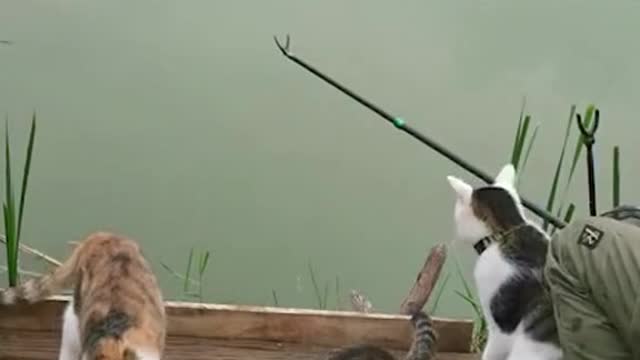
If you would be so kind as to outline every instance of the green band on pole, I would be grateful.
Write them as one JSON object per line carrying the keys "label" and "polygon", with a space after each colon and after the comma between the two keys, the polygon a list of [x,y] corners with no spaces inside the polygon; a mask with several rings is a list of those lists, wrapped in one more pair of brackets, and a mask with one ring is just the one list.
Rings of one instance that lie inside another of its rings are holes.
{"label": "green band on pole", "polygon": [[405,120],[399,117],[395,117],[393,120],[393,124],[394,124],[396,128],[402,128],[404,127],[406,123]]}

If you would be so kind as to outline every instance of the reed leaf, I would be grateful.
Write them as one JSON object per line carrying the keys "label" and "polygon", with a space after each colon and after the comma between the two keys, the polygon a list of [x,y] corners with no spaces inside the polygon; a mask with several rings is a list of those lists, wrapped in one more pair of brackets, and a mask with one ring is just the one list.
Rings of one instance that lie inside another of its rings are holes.
{"label": "reed leaf", "polygon": [[[480,352],[484,348],[488,336],[486,320],[478,303],[470,293],[463,293],[456,290],[456,294],[466,301],[473,309],[476,315],[474,322],[473,336],[472,343],[472,352]],[[463,283],[467,282],[463,279]]]}
{"label": "reed leaf", "polygon": [[471,288],[468,283],[462,272],[460,265],[457,259],[454,262],[456,266],[457,273],[462,283],[464,289],[464,293],[457,291],[455,292],[464,299],[471,304],[478,318],[484,319],[484,317],[480,307],[478,303],[475,299],[471,290]]}
{"label": "reed leaf", "polygon": [[[573,120],[575,113],[576,106],[572,105],[570,109],[570,113],[565,132],[558,162],[557,162],[555,171],[548,198],[547,201],[546,210],[551,213],[553,209],[558,187],[563,163],[565,155],[567,143],[570,136]],[[547,231],[550,223],[546,220],[544,220],[543,225],[543,229]]]}
{"label": "reed leaf", "polygon": [[192,266],[194,250],[192,246],[189,256],[187,266],[185,273],[185,279],[183,287],[184,288],[183,292],[188,293],[189,291],[190,275]]}
{"label": "reed leaf", "polygon": [[206,253],[200,255],[199,270],[200,277],[204,273],[208,265],[208,262],[210,257],[210,253],[208,250],[204,252]]}
{"label": "reed leaf", "polygon": [[30,171],[35,140],[36,128],[36,116],[34,111],[32,119],[25,164],[23,169],[22,186],[20,193],[19,203],[17,208],[14,196],[13,179],[13,174],[11,161],[10,130],[9,132],[8,116],[5,120],[5,199],[2,206],[5,231],[8,282],[11,287],[18,285],[18,278],[20,273],[18,267],[20,242],[24,211],[28,180]]}
{"label": "reed leaf", "polygon": [[322,308],[322,304],[323,304],[322,300],[322,296],[315,274],[315,272],[312,266],[311,261],[309,261],[308,264],[308,269],[314,290],[314,293],[319,307]]}
{"label": "reed leaf", "polygon": [[340,286],[340,281],[338,276],[336,276],[335,283],[336,302],[336,310],[340,310],[341,308],[341,302],[340,291],[341,293]]}
{"label": "reed leaf", "polygon": [[523,149],[526,141],[531,119],[532,118],[528,115],[525,117],[520,130],[520,134],[518,134],[516,144],[515,142],[514,152],[511,163],[513,164],[515,169],[518,170],[522,154]]}
{"label": "reed leaf", "polygon": [[444,279],[440,284],[437,289],[434,297],[433,298],[433,303],[431,307],[430,312],[431,314],[435,314],[438,307],[438,305],[443,294],[447,284],[450,278],[451,273],[447,273],[447,274]]}
{"label": "reed leaf", "polygon": [[17,285],[17,276],[18,278],[17,269],[18,269],[16,256],[15,258],[14,253],[15,255],[14,247],[16,246],[15,237],[12,227],[11,212],[6,203],[3,203],[3,213],[5,225],[6,250],[7,264],[7,271],[10,288]]}
{"label": "reed leaf", "polygon": [[517,183],[519,183],[522,178],[522,173],[523,175],[527,163],[529,158],[538,133],[539,128],[539,124],[537,124],[534,128],[524,155],[520,169],[518,171],[519,175],[517,178]]}
{"label": "reed leaf", "polygon": [[329,281],[327,281],[326,280],[324,289],[323,302],[321,308],[321,309],[325,309],[327,308],[329,289]]}
{"label": "reed leaf", "polygon": [[564,217],[564,221],[565,223],[569,223],[571,220],[575,210],[575,204],[571,203],[570,204],[567,209]]}
{"label": "reed leaf", "polygon": [[477,316],[479,317],[483,316],[480,308],[476,301],[471,295],[467,294],[466,294],[458,290],[455,291],[458,296],[459,296],[471,305],[476,313]]}
{"label": "reed leaf", "polygon": [[612,188],[613,204],[614,208],[620,206],[620,153],[619,146],[614,146],[613,153],[613,178],[612,182],[613,190]]}
{"label": "reed leaf", "polygon": [[[177,279],[181,281],[186,281],[186,277],[176,271],[164,262],[160,262],[160,265],[171,275]],[[193,285],[198,285],[198,281],[194,280],[187,280]]]}
{"label": "reed leaf", "polygon": [[27,151],[25,163],[23,171],[22,186],[21,191],[18,217],[17,238],[19,241],[21,234],[22,226],[27,188],[30,171],[35,140],[36,128],[36,115],[34,111],[32,118],[31,126]]}
{"label": "reed leaf", "polygon": [[515,133],[513,146],[512,147],[511,164],[513,164],[517,171],[516,157],[516,153],[518,148],[518,146],[520,139],[524,117],[524,112],[526,105],[526,97],[523,97],[519,117],[518,126]]}
{"label": "reed leaf", "polygon": [[18,281],[17,261],[19,244],[16,229],[16,221],[15,207],[13,193],[11,165],[11,159],[10,148],[8,119],[6,119],[5,126],[5,184],[6,188],[5,201],[3,205],[5,228],[6,243],[9,286],[13,287],[17,285]]}

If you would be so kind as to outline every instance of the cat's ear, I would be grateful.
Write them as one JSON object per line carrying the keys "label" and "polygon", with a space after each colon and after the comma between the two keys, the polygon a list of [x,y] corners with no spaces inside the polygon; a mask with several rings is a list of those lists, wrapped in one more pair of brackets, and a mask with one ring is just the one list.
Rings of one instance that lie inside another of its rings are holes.
{"label": "cat's ear", "polygon": [[516,172],[514,167],[511,163],[504,165],[496,177],[494,183],[498,185],[501,185],[506,187],[515,188],[516,182]]}
{"label": "cat's ear", "polygon": [[447,179],[450,185],[456,193],[458,199],[468,203],[473,193],[473,187],[459,178],[452,176],[447,176]]}

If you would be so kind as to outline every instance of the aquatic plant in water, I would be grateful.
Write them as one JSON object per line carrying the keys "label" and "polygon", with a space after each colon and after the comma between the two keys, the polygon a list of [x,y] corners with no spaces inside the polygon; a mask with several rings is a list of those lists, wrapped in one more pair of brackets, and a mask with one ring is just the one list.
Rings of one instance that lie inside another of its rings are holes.
{"label": "aquatic plant in water", "polygon": [[8,280],[9,286],[16,286],[18,282],[18,264],[20,241],[28,181],[35,139],[36,129],[36,115],[34,112],[32,119],[29,139],[23,173],[19,203],[17,207],[14,196],[12,181],[10,142],[8,119],[6,119],[5,126],[5,199],[3,203],[3,213],[5,233],[5,239],[7,266]]}
{"label": "aquatic plant in water", "polygon": [[[183,296],[190,298],[196,298],[201,302],[203,302],[203,286],[202,286],[204,275],[209,264],[210,255],[210,251],[206,250],[200,253],[198,257],[197,263],[194,263],[194,249],[193,246],[190,250],[185,273],[181,274],[162,261],[160,264],[163,268],[176,278],[182,281],[183,285]],[[192,278],[192,274],[194,265],[196,268],[197,279]],[[197,287],[196,291],[191,290],[192,285]]]}

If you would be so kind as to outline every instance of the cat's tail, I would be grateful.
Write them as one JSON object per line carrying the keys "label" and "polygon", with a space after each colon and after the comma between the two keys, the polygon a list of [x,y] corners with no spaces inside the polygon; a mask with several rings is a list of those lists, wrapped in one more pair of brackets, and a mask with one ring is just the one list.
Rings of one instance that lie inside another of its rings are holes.
{"label": "cat's tail", "polygon": [[35,303],[57,293],[71,284],[75,278],[78,261],[82,253],[82,244],[75,247],[71,256],[61,265],[49,273],[37,278],[32,278],[17,286],[4,289],[0,289],[0,305],[11,305],[20,302]]}
{"label": "cat's tail", "polygon": [[418,311],[412,316],[411,321],[414,328],[414,339],[410,350],[404,360],[433,360],[436,354],[437,338],[437,334],[433,326],[433,323],[430,317],[422,311]]}

